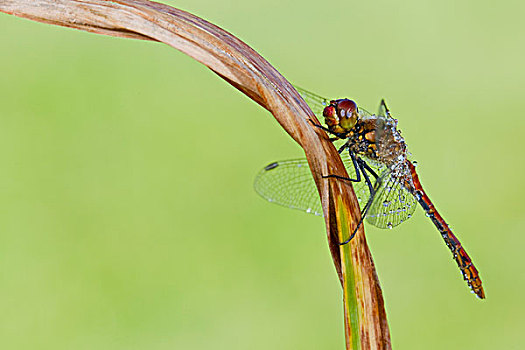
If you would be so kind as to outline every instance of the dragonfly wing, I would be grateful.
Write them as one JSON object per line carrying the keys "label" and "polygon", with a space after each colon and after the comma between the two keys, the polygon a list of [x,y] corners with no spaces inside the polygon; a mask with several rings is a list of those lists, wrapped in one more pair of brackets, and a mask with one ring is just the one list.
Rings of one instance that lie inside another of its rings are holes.
{"label": "dragonfly wing", "polygon": [[358,107],[358,112],[361,118],[373,116],[374,115],[365,109],[359,106]]}
{"label": "dragonfly wing", "polygon": [[269,201],[287,207],[305,211],[312,214],[322,216],[323,214],[318,192],[306,159],[298,159],[274,162],[270,164],[261,170],[256,177],[254,187],[257,193]]}
{"label": "dragonfly wing", "polygon": [[[254,184],[255,191],[268,201],[287,207],[304,211],[317,215],[322,216],[323,212],[318,192],[306,159],[296,159],[294,160],[278,161],[270,164],[261,170],[256,177]],[[367,183],[363,180],[360,182],[352,182],[353,187],[359,202],[360,208],[364,207],[370,195]],[[344,153],[342,159],[350,178],[356,178],[355,168],[349,155]]]}
{"label": "dragonfly wing", "polygon": [[318,95],[310,92],[294,85],[294,87],[305,101],[317,117],[320,118],[322,117],[324,108],[330,104],[330,99],[325,98]]}
{"label": "dragonfly wing", "polygon": [[389,172],[384,174],[371,207],[367,216],[367,221],[374,226],[381,228],[392,228],[402,223],[411,217],[417,205],[416,199],[404,186],[400,179],[393,176]]}
{"label": "dragonfly wing", "polygon": [[[325,98],[294,85],[294,88],[297,90],[313,112],[319,118],[323,117],[324,108],[330,104],[331,99]],[[366,117],[373,115],[365,109],[359,106],[358,111],[361,117]]]}
{"label": "dragonfly wing", "polygon": [[378,111],[378,116],[387,118],[385,117],[391,118],[391,116],[388,108],[384,99],[383,98],[380,102],[379,108]]}

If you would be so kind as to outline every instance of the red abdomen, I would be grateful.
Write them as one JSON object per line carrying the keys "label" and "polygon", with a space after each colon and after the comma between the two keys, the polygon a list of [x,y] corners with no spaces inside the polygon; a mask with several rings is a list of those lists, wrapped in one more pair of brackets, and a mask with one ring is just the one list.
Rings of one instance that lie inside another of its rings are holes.
{"label": "red abdomen", "polygon": [[484,289],[483,291],[482,283],[477,270],[474,265],[471,259],[457,238],[452,232],[447,224],[438,212],[433,204],[423,189],[420,182],[414,166],[410,161],[407,160],[410,171],[414,188],[414,195],[427,214],[439,231],[446,244],[452,253],[455,260],[462,273],[463,277],[473,292],[481,299],[485,298]]}

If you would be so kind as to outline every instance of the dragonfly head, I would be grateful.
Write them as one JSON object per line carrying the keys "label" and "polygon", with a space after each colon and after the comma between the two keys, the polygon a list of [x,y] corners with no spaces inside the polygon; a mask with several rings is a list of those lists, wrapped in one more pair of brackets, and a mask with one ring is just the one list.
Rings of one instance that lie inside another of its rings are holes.
{"label": "dragonfly head", "polygon": [[357,106],[355,102],[349,99],[339,99],[337,100],[333,100],[323,111],[323,115],[325,118],[325,122],[329,129],[335,132],[347,132],[354,127],[358,119],[358,113]]}

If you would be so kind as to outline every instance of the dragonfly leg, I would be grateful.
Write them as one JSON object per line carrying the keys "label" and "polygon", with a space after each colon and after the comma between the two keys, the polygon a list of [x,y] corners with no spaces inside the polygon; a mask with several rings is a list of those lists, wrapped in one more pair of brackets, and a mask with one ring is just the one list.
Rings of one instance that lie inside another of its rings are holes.
{"label": "dragonfly leg", "polygon": [[[348,149],[348,143],[346,143],[338,149],[338,153],[341,154],[347,147]],[[355,164],[354,165],[355,167]]]}
{"label": "dragonfly leg", "polygon": [[[368,212],[375,197],[377,190],[375,189],[379,188],[379,178],[375,171],[361,158],[357,158],[355,154],[351,151],[348,152],[350,156],[356,173],[356,179],[353,179],[337,175],[327,175],[322,178],[334,178],[347,181],[358,182],[362,181],[361,173],[366,182],[370,192],[369,198],[365,206],[361,212],[360,219],[356,227],[353,232],[347,240],[338,244],[344,245],[351,241],[355,235],[362,224],[364,219]],[[342,153],[348,146],[348,144],[344,144],[337,152]],[[375,179],[375,188],[368,174],[369,172]]]}
{"label": "dragonfly leg", "polygon": [[[353,152],[349,152],[351,158],[353,163],[354,168],[356,172],[356,179],[350,179],[352,178],[336,175],[324,175],[321,177],[326,178],[335,178],[341,180],[349,181],[354,182],[360,182],[361,180],[361,176],[360,167],[354,153]],[[342,148],[347,146],[345,145],[341,148],[339,153],[341,153],[344,149],[345,148]]]}
{"label": "dragonfly leg", "polygon": [[[340,242],[339,245],[344,245],[350,242],[356,234],[368,212],[374,199],[377,192],[377,188],[379,188],[380,183],[377,183],[376,188],[376,189],[372,188],[371,189],[371,194],[365,206],[361,212],[360,219],[356,227],[353,232],[347,240],[343,242]],[[364,170],[362,174],[365,174]]]}
{"label": "dragonfly leg", "polygon": [[[361,175],[362,173],[369,188],[370,194],[372,194],[373,190],[373,186],[367,171],[374,177],[377,183],[378,176],[372,168],[361,158],[357,158],[353,152],[349,151],[350,156],[352,160],[354,168],[356,172],[356,179],[353,179],[336,175],[323,176],[323,178],[336,178],[342,180],[350,181],[355,182],[361,182]],[[344,144],[337,152],[342,153],[348,146],[348,144]]]}
{"label": "dragonfly leg", "polygon": [[366,172],[368,170],[375,177],[377,182],[378,178],[374,171],[367,165],[365,161],[360,158],[357,159],[357,160],[359,168],[369,188],[370,194],[371,196],[374,190],[374,189],[369,176]]}
{"label": "dragonfly leg", "polygon": [[[373,169],[372,170],[365,161],[360,158],[356,158],[355,154],[349,150],[349,154],[352,160],[353,164],[356,174],[356,179],[347,178],[342,176],[335,175],[331,175],[323,176],[323,178],[335,178],[337,179],[355,182],[361,182],[361,174],[362,174],[368,186],[370,192],[370,196],[365,206],[361,212],[360,219],[356,227],[350,237],[345,241],[338,244],[344,245],[351,241],[351,240],[355,235],[362,224],[373,201],[375,197],[376,192],[376,188],[379,188],[378,183],[379,179],[378,176]],[[369,172],[375,179],[376,185],[375,189],[367,172]],[[348,146],[345,144],[339,150],[339,154]]]}
{"label": "dragonfly leg", "polygon": [[376,180],[377,181],[379,177],[378,176],[374,170],[366,163],[366,161],[359,159],[360,160],[363,167],[373,176]]}
{"label": "dragonfly leg", "polygon": [[337,133],[332,131],[326,127],[322,126],[324,125],[317,124],[311,119],[309,119],[312,124],[316,127],[320,128],[329,134],[334,135],[339,139],[344,139],[346,135],[347,134],[341,133]]}
{"label": "dragonfly leg", "polygon": [[332,134],[333,132],[327,128],[322,125],[318,124],[317,124],[312,120],[310,118],[311,123],[316,127],[320,128],[328,133]]}

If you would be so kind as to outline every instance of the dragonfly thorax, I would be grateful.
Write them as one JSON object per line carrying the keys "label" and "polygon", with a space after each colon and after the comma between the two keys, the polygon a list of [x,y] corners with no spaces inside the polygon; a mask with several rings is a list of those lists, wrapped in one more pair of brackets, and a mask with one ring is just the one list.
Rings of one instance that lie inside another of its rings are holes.
{"label": "dragonfly thorax", "polygon": [[401,164],[406,162],[407,156],[406,144],[399,131],[397,130],[395,122],[374,115],[362,118],[358,120],[353,128],[346,134],[347,142],[347,148],[352,152],[380,162],[389,168],[399,168]]}

